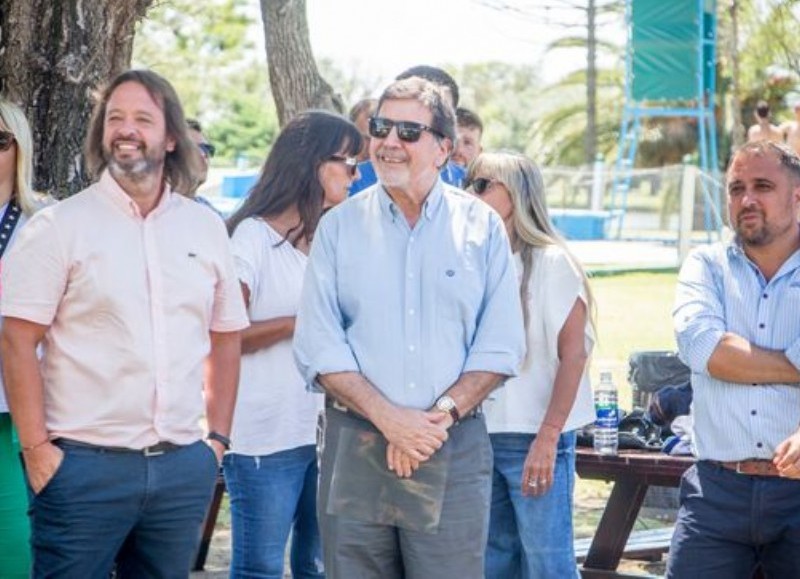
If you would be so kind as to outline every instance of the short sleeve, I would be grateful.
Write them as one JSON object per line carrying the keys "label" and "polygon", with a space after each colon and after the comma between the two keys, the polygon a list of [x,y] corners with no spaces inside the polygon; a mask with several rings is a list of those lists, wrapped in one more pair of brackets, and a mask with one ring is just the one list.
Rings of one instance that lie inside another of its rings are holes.
{"label": "short sleeve", "polygon": [[52,211],[46,209],[36,214],[20,232],[15,244],[3,259],[2,276],[2,298],[0,302],[0,311],[4,317],[14,317],[49,326],[53,321],[59,304],[65,292],[69,273],[69,265],[65,256],[66,252],[52,217]]}
{"label": "short sleeve", "polygon": [[231,245],[236,273],[239,280],[249,288],[251,294],[258,293],[258,283],[264,244],[266,243],[263,224],[252,218],[248,218],[239,223],[231,238]]}

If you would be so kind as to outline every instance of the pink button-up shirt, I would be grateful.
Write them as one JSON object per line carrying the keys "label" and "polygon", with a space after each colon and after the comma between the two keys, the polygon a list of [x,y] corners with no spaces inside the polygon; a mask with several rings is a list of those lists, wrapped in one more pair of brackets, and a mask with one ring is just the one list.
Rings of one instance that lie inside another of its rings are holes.
{"label": "pink button-up shirt", "polygon": [[41,369],[44,382],[46,422],[50,436],[70,438],[97,445],[142,448],[164,440],[184,445],[201,438],[203,363],[210,350],[209,331],[224,332],[242,330],[248,322],[223,223],[211,210],[180,195],[165,190],[157,206],[143,219],[138,207],[106,171],[97,183],[57,205],[44,209],[31,219],[3,263],[1,314],[47,325]]}

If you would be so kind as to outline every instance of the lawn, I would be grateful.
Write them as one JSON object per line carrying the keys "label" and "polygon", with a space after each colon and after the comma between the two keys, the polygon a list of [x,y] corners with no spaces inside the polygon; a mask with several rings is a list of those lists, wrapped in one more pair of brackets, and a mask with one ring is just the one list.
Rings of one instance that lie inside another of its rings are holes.
{"label": "lawn", "polygon": [[620,393],[620,405],[630,411],[631,392],[627,382],[628,358],[633,351],[674,350],[675,346],[671,317],[677,274],[673,272],[648,272],[598,276],[590,279],[597,306],[597,318],[598,340],[591,364],[591,373],[594,383],[598,380],[600,371],[611,369]]}
{"label": "lawn", "polygon": [[[629,355],[636,351],[661,350],[674,350],[676,346],[672,329],[671,313],[677,276],[675,272],[648,272],[598,276],[591,279],[591,285],[597,304],[597,324],[599,337],[592,361],[591,372],[593,383],[598,381],[600,371],[611,370],[619,390],[621,408],[631,410],[631,388],[627,381]],[[600,481],[585,481],[578,479],[576,486],[576,501],[574,519],[576,536],[585,537],[593,535],[611,486]],[[639,517],[634,530],[663,526],[675,513],[646,510],[648,515]],[[657,573],[663,571],[663,564],[657,564],[648,569]],[[640,567],[635,565],[627,570]]]}

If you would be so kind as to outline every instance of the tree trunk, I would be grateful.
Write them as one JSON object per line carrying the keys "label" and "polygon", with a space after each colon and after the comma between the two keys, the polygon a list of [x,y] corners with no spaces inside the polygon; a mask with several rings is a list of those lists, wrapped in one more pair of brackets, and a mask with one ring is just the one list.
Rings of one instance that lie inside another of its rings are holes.
{"label": "tree trunk", "polygon": [[342,113],[344,108],[341,98],[321,76],[313,56],[309,38],[305,0],[260,0],[265,39],[268,68],[272,93],[274,97],[280,125],[283,126],[298,113],[310,108],[324,109]]}
{"label": "tree trunk", "polygon": [[738,4],[737,0],[731,0],[729,10],[731,25],[730,39],[727,56],[730,60],[731,66],[731,97],[732,123],[731,148],[734,150],[741,146],[745,141],[745,136],[746,132],[742,116],[740,96],[740,74],[738,44],[739,40],[738,35]]}
{"label": "tree trunk", "polygon": [[584,155],[586,164],[591,164],[595,161],[597,137],[597,116],[596,112],[597,94],[597,72],[596,53],[597,49],[596,28],[597,9],[595,0],[589,0],[587,10],[587,81],[586,88],[587,110],[587,125],[584,137]]}
{"label": "tree trunk", "polygon": [[31,125],[35,147],[34,160],[35,188],[62,199],[84,188],[90,181],[83,162],[82,147],[92,107],[91,91],[129,67],[135,23],[142,17],[153,0],[0,0],[0,94],[24,107]]}

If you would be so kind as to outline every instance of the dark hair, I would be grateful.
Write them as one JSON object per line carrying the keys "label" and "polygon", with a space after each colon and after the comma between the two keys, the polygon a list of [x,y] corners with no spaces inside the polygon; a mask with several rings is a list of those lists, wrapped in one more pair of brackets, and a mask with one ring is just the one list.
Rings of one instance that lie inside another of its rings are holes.
{"label": "dark hair", "polygon": [[762,100],[757,102],[756,109],[756,113],[759,118],[765,119],[769,117],[770,109],[769,105],[766,101]]}
{"label": "dark hair", "polygon": [[452,106],[457,108],[459,101],[459,88],[454,78],[441,68],[425,65],[419,65],[410,68],[398,75],[395,80],[402,80],[416,76],[424,79],[440,87],[447,87],[452,97]]}
{"label": "dark hair", "polygon": [[800,157],[792,148],[785,144],[768,140],[748,141],[736,150],[731,157],[728,167],[729,170],[733,163],[740,155],[747,155],[760,156],[770,153],[774,154],[777,158],[781,167],[785,169],[791,181],[797,185],[800,185]]}
{"label": "dark hair", "polygon": [[153,99],[161,108],[164,115],[167,135],[176,141],[174,150],[166,153],[164,168],[165,178],[174,191],[187,194],[191,191],[197,175],[201,170],[201,160],[199,151],[188,135],[187,126],[180,101],[174,89],[168,81],[156,73],[148,70],[129,70],[120,74],[95,94],[96,101],[86,138],[85,151],[87,166],[91,175],[97,178],[108,165],[103,149],[103,136],[106,110],[108,102],[115,90],[121,85],[128,82],[136,83],[144,87]]}
{"label": "dark hair", "polygon": [[456,123],[458,127],[472,128],[476,128],[479,132],[483,133],[483,124],[478,114],[471,110],[463,107],[458,107],[456,110]]}
{"label": "dark hair", "polygon": [[378,113],[386,100],[416,100],[422,104],[431,111],[432,115],[431,127],[455,143],[456,139],[455,124],[455,113],[445,97],[440,87],[420,77],[411,77],[406,79],[393,82],[384,91],[379,100],[378,107]]}
{"label": "dark hair", "polygon": [[323,210],[324,191],[318,175],[318,168],[332,156],[338,154],[357,155],[362,146],[362,138],[356,126],[340,115],[318,110],[309,110],[297,115],[282,129],[266,159],[258,179],[243,204],[226,222],[230,235],[244,219],[254,216],[268,217],[277,215],[295,205],[301,218],[297,228],[288,232],[285,239],[294,243],[303,237],[310,242]]}
{"label": "dark hair", "polygon": [[366,112],[370,116],[375,112],[377,104],[377,99],[371,98],[366,98],[359,101],[353,105],[348,114],[349,120],[355,122],[359,116]]}
{"label": "dark hair", "polygon": [[202,133],[203,131],[201,123],[197,119],[191,118],[186,118],[186,124],[189,129],[197,132]]}

